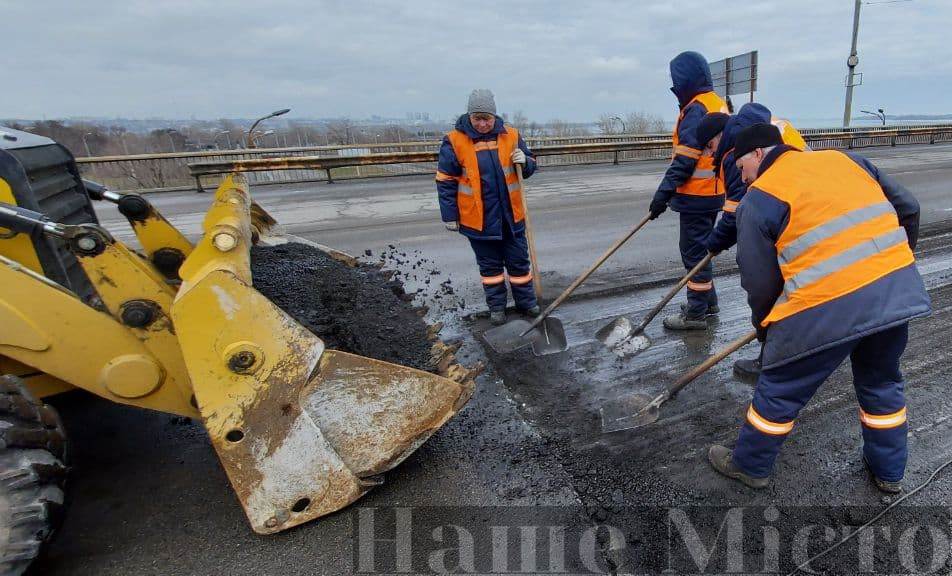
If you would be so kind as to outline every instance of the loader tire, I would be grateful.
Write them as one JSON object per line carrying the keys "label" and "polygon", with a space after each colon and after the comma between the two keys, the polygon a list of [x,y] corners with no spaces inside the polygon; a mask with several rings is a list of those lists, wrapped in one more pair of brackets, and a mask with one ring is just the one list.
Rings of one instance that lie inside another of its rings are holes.
{"label": "loader tire", "polygon": [[20,379],[12,376],[0,376],[0,576],[24,574],[35,559],[39,556],[57,528],[62,517],[65,496],[64,487],[66,476],[66,437],[56,410],[34,398]]}

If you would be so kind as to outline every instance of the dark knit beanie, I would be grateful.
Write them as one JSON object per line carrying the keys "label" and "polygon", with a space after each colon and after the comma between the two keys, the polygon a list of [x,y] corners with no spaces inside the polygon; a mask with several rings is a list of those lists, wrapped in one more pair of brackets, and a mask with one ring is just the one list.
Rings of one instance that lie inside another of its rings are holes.
{"label": "dark knit beanie", "polygon": [[722,132],[729,118],[729,115],[721,112],[713,112],[705,115],[699,123],[696,129],[696,135],[698,144],[702,147],[706,146],[708,142]]}
{"label": "dark knit beanie", "polygon": [[766,148],[783,144],[781,135],[777,127],[767,123],[758,123],[750,126],[740,132],[736,137],[734,149],[734,158],[739,159],[753,150],[760,148]]}

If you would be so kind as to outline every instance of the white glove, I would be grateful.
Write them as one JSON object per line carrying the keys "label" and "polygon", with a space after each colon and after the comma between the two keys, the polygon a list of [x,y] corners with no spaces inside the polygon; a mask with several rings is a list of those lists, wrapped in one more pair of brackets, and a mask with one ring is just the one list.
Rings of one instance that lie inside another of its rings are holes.
{"label": "white glove", "polygon": [[459,226],[458,222],[452,221],[454,222],[444,222],[444,225],[447,231],[457,231],[459,230]]}
{"label": "white glove", "polygon": [[519,148],[515,148],[511,155],[511,161],[516,164],[520,164],[525,165],[526,163],[526,156],[524,152]]}

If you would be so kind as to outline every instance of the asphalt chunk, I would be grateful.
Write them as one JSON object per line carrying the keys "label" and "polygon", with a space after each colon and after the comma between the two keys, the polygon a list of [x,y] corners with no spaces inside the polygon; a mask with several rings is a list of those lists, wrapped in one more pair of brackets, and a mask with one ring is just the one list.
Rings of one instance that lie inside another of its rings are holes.
{"label": "asphalt chunk", "polygon": [[315,247],[299,243],[290,243],[276,246],[255,246],[250,253],[254,287],[305,327],[324,340],[328,348],[352,353],[431,372],[435,370],[431,352],[432,344],[428,338],[428,326],[418,310],[409,301],[401,283],[373,266],[362,264],[351,267],[335,260]]}

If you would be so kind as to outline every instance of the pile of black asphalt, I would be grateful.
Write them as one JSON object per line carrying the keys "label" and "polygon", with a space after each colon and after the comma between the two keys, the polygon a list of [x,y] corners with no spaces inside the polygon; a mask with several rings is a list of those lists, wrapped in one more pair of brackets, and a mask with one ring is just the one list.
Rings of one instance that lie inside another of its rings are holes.
{"label": "pile of black asphalt", "polygon": [[401,282],[374,266],[366,264],[350,266],[332,258],[317,248],[303,243],[288,243],[275,246],[257,246],[251,250],[252,275],[254,287],[292,317],[322,339],[329,348],[428,371],[433,371],[432,344],[428,339],[428,325],[403,289]]}

